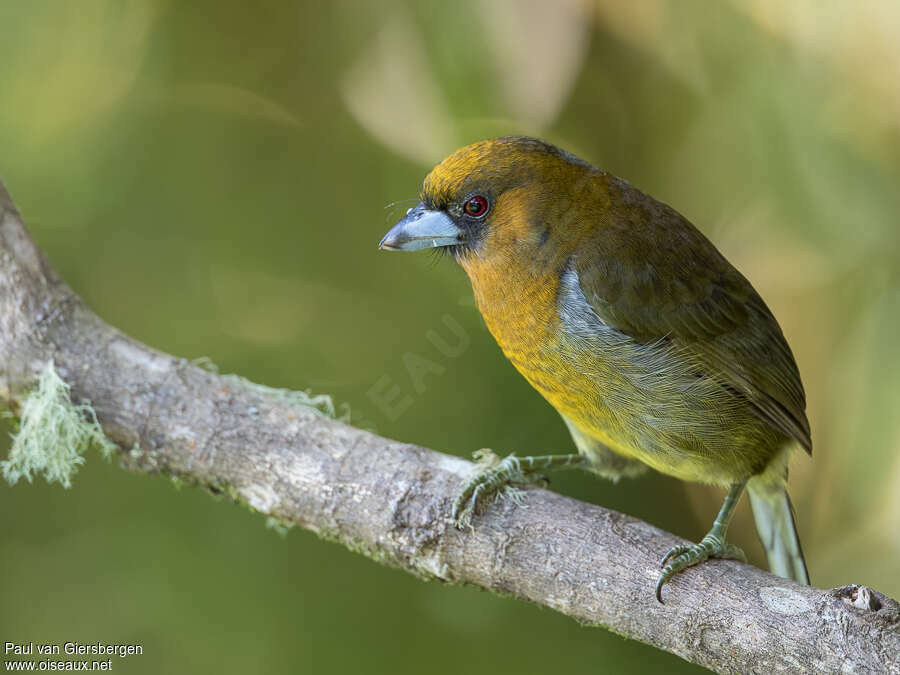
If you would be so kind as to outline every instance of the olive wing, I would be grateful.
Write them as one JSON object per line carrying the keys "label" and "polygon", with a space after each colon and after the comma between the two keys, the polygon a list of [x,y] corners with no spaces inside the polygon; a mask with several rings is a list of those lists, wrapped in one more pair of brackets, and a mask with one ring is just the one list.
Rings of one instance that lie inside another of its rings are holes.
{"label": "olive wing", "polygon": [[602,321],[642,343],[668,341],[688,356],[694,367],[747,401],[757,415],[811,452],[810,430],[805,411],[805,395],[793,355],[774,316],[748,281],[722,256],[712,243],[679,213],[627,186],[626,198],[610,210],[608,220],[597,227],[572,260],[584,296]]}

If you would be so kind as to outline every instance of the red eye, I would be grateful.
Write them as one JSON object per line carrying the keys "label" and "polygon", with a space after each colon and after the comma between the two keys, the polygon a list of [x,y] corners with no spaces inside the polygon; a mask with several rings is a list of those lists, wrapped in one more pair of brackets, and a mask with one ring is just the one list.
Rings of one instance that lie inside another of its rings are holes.
{"label": "red eye", "polygon": [[467,215],[474,218],[479,218],[485,215],[488,209],[488,200],[484,196],[476,195],[467,200],[464,206],[464,210]]}

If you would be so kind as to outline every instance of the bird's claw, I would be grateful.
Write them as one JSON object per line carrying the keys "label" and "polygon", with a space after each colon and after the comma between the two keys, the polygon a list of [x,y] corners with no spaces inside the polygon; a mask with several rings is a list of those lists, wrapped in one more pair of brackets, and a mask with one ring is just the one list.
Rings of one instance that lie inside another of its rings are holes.
{"label": "bird's claw", "polygon": [[664,556],[660,563],[662,570],[659,576],[656,587],[656,598],[662,604],[662,588],[675,574],[687,568],[698,564],[710,558],[731,559],[746,562],[746,554],[738,547],[727,543],[721,538],[708,534],[698,544],[673,546]]}
{"label": "bird's claw", "polygon": [[462,529],[471,526],[471,521],[478,507],[487,500],[502,495],[520,505],[524,500],[524,492],[508,483],[549,482],[545,476],[530,476],[523,471],[518,458],[512,454],[502,459],[489,450],[480,450],[473,454],[482,469],[465,483],[453,506],[452,519],[457,528]]}

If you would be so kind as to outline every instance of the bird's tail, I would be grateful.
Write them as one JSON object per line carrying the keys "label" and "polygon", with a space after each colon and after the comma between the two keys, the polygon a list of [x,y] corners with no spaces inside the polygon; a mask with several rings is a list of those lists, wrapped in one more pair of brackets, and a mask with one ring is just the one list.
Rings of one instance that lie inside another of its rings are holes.
{"label": "bird's tail", "polygon": [[750,480],[748,484],[748,491],[758,533],[768,557],[771,573],[808,585],[810,581],[797,531],[793,508],[783,480],[774,481],[768,476],[763,475]]}

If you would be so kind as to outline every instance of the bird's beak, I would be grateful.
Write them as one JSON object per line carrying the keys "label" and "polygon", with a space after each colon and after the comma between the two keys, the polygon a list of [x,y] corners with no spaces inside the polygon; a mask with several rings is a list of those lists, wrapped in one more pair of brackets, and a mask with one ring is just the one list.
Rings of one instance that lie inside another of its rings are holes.
{"label": "bird's beak", "polygon": [[407,212],[406,216],[395,225],[382,239],[379,244],[379,249],[408,251],[457,245],[464,241],[464,233],[452,220],[447,214],[441,211],[427,209],[422,203]]}

